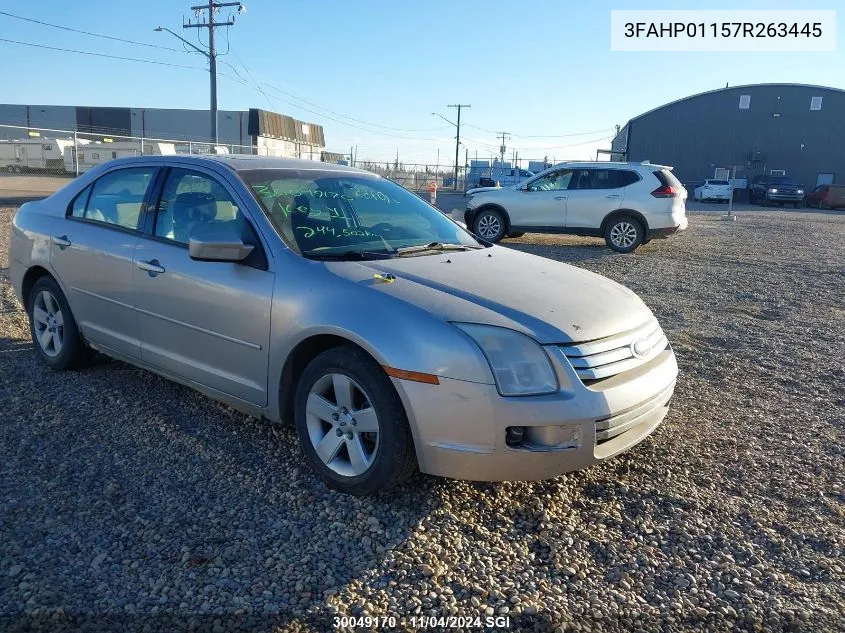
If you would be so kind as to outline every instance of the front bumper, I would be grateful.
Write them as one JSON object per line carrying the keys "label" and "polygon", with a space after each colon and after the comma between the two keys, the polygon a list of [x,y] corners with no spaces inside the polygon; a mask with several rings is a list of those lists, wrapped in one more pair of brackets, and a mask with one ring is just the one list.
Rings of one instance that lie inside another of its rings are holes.
{"label": "front bumper", "polygon": [[773,194],[767,192],[765,196],[767,200],[775,202],[800,202],[804,200],[804,194],[790,193],[781,193]]}
{"label": "front bumper", "polygon": [[[412,428],[420,470],[426,473],[458,479],[486,481],[542,480],[593,465],[631,448],[652,433],[665,417],[674,389],[678,370],[674,354],[669,346],[649,363],[604,381],[601,387],[589,387],[582,383],[564,357],[548,347],[561,387],[560,392],[546,396],[501,397],[493,385],[441,378],[439,386],[393,379],[406,408]],[[538,441],[514,448],[506,443],[507,427],[519,426]]]}

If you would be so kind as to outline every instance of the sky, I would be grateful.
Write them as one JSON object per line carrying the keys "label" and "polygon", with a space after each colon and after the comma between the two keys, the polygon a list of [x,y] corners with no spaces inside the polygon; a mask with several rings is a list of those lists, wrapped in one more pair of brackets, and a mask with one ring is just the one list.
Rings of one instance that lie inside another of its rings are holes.
{"label": "sky", "polygon": [[[774,82],[817,84],[845,89],[845,52],[810,53],[614,52],[610,51],[610,9],[705,9],[697,2],[570,1],[525,4],[498,0],[430,0],[421,3],[390,0],[246,0],[247,9],[230,29],[218,29],[219,71],[218,93],[219,109],[265,108],[324,126],[327,150],[347,154],[356,145],[358,160],[386,161],[398,155],[404,163],[455,164],[455,128],[432,112],[454,121],[456,113],[448,104],[471,104],[462,113],[460,161],[498,154],[497,132],[510,132],[506,158],[563,160],[596,158],[596,148],[608,148],[616,125],[655,107],[686,96],[731,85]],[[0,15],[0,39],[162,62],[176,67],[42,49],[0,41],[0,58],[5,59],[0,100],[7,103],[208,109],[209,97],[207,65],[202,55],[186,52],[175,36],[152,29],[164,25],[197,44],[201,29],[181,30],[183,19],[195,18],[187,0],[118,1],[42,0],[30,4],[0,0],[1,12],[138,42],[133,44],[61,30]],[[709,1],[707,9],[797,9],[795,1]],[[820,1],[804,8],[837,9],[840,1]],[[837,14],[837,30],[843,32],[844,9]]]}

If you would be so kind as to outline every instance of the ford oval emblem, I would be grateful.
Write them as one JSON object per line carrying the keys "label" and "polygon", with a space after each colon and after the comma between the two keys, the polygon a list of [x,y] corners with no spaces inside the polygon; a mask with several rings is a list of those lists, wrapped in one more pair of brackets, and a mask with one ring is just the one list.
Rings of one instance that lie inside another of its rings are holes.
{"label": "ford oval emblem", "polygon": [[652,350],[652,346],[648,339],[644,338],[643,339],[639,339],[630,344],[630,349],[632,354],[635,358],[642,359],[648,356]]}

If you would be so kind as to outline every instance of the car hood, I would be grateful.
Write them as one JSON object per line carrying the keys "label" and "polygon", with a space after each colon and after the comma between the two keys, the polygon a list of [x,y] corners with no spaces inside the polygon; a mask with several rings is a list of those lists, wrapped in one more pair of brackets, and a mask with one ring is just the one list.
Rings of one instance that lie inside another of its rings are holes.
{"label": "car hood", "polygon": [[[481,323],[518,330],[545,344],[579,342],[601,338],[636,328],[652,318],[652,313],[636,294],[616,282],[577,267],[496,246],[478,250],[440,253],[431,255],[362,262],[329,262],[326,267],[333,273],[377,292],[388,294],[418,307],[446,321]],[[395,275],[394,281],[383,281],[386,272]]]}
{"label": "car hood", "polygon": [[466,195],[472,195],[483,192],[494,191],[500,191],[504,189],[510,189],[514,188],[510,186],[503,187],[479,187],[470,189],[466,191]]}

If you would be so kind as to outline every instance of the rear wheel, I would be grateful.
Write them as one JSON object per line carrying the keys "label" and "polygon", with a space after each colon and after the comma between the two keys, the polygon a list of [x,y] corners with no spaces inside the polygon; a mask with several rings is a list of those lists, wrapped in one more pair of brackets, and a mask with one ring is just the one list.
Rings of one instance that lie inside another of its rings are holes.
{"label": "rear wheel", "polygon": [[473,225],[473,232],[480,237],[490,242],[499,242],[506,234],[506,223],[503,213],[495,209],[483,209],[476,215]]}
{"label": "rear wheel", "polygon": [[645,237],[645,232],[641,223],[637,220],[629,216],[622,216],[611,219],[605,226],[605,238],[607,246],[616,252],[623,253],[629,253],[634,251],[643,241]]}
{"label": "rear wheel", "polygon": [[396,486],[412,474],[417,466],[410,428],[404,408],[394,387],[382,368],[363,350],[351,345],[331,349],[319,355],[308,364],[297,385],[294,406],[296,427],[306,458],[315,472],[331,487],[342,492],[355,495],[375,494]]}
{"label": "rear wheel", "polygon": [[28,303],[28,312],[32,340],[41,359],[51,368],[57,370],[71,369],[82,364],[87,356],[87,352],[65,296],[54,279],[45,276],[38,280],[31,290]]}

